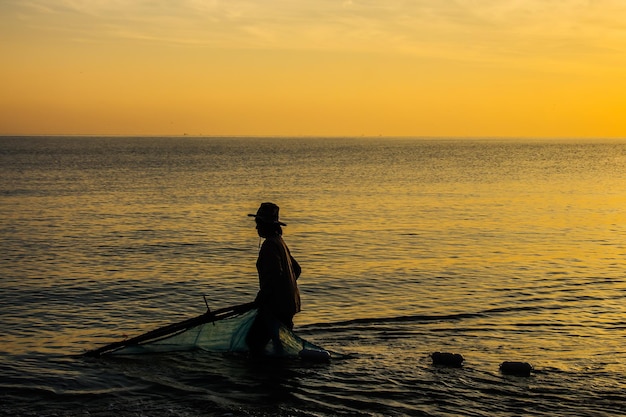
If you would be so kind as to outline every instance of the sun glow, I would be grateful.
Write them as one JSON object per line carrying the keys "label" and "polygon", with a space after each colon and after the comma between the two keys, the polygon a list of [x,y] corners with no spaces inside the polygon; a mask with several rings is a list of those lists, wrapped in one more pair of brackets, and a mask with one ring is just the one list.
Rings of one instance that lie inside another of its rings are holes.
{"label": "sun glow", "polygon": [[0,134],[146,134],[255,135],[526,136],[625,137],[626,35],[622,24],[626,11],[622,2],[608,0],[590,3],[573,0],[555,3],[536,1],[463,1],[408,4],[398,1],[374,3],[325,1],[288,3],[274,1],[260,5],[241,0],[205,2],[188,0],[172,3],[31,0],[27,2],[9,0],[0,4],[0,50],[5,59],[0,72]]}

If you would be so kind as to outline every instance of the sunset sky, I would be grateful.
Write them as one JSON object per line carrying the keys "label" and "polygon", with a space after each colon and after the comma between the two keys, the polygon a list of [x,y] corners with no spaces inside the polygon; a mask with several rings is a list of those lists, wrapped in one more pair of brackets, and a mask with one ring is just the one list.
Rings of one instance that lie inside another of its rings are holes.
{"label": "sunset sky", "polygon": [[134,0],[0,0],[0,134],[223,135],[292,135],[587,137],[626,137],[626,1],[620,0]]}

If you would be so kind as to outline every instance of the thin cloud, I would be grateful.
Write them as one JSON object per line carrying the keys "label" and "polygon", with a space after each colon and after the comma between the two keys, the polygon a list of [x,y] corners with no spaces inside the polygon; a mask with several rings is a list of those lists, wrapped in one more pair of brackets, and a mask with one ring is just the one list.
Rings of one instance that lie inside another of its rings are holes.
{"label": "thin cloud", "polygon": [[626,17],[626,8],[620,0],[604,0],[593,2],[581,0],[418,0],[344,0],[291,1],[287,0],[175,0],[147,1],[111,0],[5,0],[0,8],[19,16],[23,23],[36,29],[43,27],[83,40],[132,40],[226,48],[296,49],[397,52],[430,56],[456,56],[462,59],[489,59],[542,56],[548,59],[568,56],[576,59],[588,55],[624,53],[626,35],[622,23]]}

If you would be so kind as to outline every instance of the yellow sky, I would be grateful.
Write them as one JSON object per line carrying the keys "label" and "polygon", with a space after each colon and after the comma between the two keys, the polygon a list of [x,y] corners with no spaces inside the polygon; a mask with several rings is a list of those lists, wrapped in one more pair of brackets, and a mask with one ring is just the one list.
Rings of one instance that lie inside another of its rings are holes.
{"label": "yellow sky", "polygon": [[166,0],[0,0],[0,134],[315,135],[599,137],[626,137],[626,0]]}

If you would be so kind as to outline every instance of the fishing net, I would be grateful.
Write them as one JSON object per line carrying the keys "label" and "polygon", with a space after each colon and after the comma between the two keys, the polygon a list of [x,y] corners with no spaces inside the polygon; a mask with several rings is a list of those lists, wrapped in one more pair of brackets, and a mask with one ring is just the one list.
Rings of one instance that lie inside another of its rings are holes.
{"label": "fishing net", "polygon": [[[227,311],[224,316],[209,314],[201,316],[155,330],[125,341],[114,343],[86,353],[90,356],[101,356],[107,354],[124,355],[202,350],[213,352],[229,352],[234,353],[245,352],[249,350],[246,341],[246,337],[257,315],[257,310],[243,308],[241,312],[235,309]],[[268,342],[265,348],[265,354],[269,356],[298,356],[309,359],[329,359],[330,355],[327,351],[301,338],[284,326],[279,328],[279,340],[280,346],[275,346],[273,341]]]}
{"label": "fishing net", "polygon": [[243,314],[218,321],[203,323],[187,329],[182,329],[175,333],[124,347],[115,351],[114,354],[131,354],[187,351],[199,349],[214,352],[242,352],[248,349],[245,341],[247,333],[256,316],[257,310],[251,310]]}

